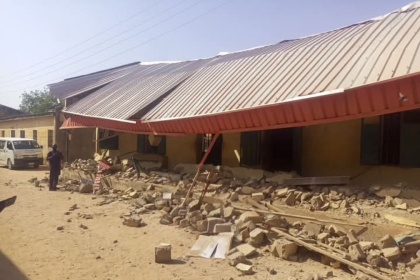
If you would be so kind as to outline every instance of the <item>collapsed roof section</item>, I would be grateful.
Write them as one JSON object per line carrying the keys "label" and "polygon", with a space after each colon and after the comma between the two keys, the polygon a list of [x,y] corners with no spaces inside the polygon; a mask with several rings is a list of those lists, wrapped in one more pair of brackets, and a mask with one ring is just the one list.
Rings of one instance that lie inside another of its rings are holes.
{"label": "collapsed roof section", "polygon": [[[399,10],[377,18],[328,32],[294,40],[290,40],[271,45],[195,61],[141,65],[133,72],[107,85],[68,108],[66,112],[70,114],[127,122],[149,124],[149,128],[143,133],[190,133],[265,129],[278,127],[305,125],[327,121],[334,121],[403,110],[420,108],[416,87],[418,80],[414,76],[420,73],[420,2],[416,2]],[[409,103],[400,103],[399,98],[404,91],[412,95]],[[390,86],[382,85],[388,82]]]}
{"label": "collapsed roof section", "polygon": [[116,67],[96,72],[85,75],[69,78],[57,83],[49,84],[48,86],[52,94],[58,98],[63,100],[100,87],[126,75],[132,71],[136,69],[140,62],[135,62],[129,64],[123,65]]}

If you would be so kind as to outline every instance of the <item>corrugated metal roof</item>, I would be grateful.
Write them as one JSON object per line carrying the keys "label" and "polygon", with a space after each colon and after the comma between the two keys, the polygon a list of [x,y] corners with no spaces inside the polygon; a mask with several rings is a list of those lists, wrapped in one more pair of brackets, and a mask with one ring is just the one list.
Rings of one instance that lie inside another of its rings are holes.
{"label": "corrugated metal roof", "polygon": [[165,99],[143,116],[142,121],[155,121],[211,115],[277,104],[311,94],[338,89],[348,89],[413,73],[420,71],[420,1],[402,9],[378,18],[336,30],[299,39],[280,42],[276,44],[246,51],[219,56],[209,61],[170,93]]}
{"label": "corrugated metal roof", "polygon": [[147,109],[149,105],[153,105],[154,102],[175,88],[199,68],[206,63],[206,60],[197,60],[178,63],[161,63],[149,65],[139,65],[136,70],[125,76],[109,84],[98,90],[74,104],[70,106],[65,111],[71,113],[82,115],[99,117],[107,119],[122,120],[128,119],[143,109]]}
{"label": "corrugated metal roof", "polygon": [[139,64],[139,62],[136,62],[128,64],[96,72],[85,75],[69,78],[57,83],[49,84],[48,86],[50,90],[53,95],[60,99],[65,99],[99,87],[109,83],[113,81],[126,75],[134,70]]}

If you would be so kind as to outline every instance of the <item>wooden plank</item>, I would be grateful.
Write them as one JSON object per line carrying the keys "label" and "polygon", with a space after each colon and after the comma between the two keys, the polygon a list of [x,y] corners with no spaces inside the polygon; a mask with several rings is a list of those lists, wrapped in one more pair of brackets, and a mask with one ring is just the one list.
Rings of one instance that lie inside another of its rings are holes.
{"label": "wooden plank", "polygon": [[272,228],[271,230],[275,232],[280,236],[285,238],[291,241],[312,251],[319,253],[335,260],[339,262],[347,265],[363,272],[367,274],[379,278],[377,279],[386,280],[391,280],[391,278],[387,277],[372,269],[366,267],[360,264],[355,263],[351,261],[347,260],[342,257],[324,250],[297,238],[292,236],[289,234],[279,230]]}
{"label": "wooden plank", "polygon": [[285,179],[283,184],[287,186],[294,186],[315,185],[346,185],[349,183],[350,177],[348,176],[335,176],[331,177],[307,177],[297,178]]}
{"label": "wooden plank", "polygon": [[238,210],[245,211],[254,211],[258,213],[271,214],[277,215],[279,216],[292,218],[308,220],[312,221],[313,223],[322,224],[322,225],[327,224],[333,224],[342,225],[365,228],[365,226],[364,225],[349,223],[343,221],[335,220],[329,220],[317,219],[312,217],[306,216],[297,215],[289,214],[273,211],[269,211],[257,209],[242,207],[235,204],[232,204],[233,207]]}

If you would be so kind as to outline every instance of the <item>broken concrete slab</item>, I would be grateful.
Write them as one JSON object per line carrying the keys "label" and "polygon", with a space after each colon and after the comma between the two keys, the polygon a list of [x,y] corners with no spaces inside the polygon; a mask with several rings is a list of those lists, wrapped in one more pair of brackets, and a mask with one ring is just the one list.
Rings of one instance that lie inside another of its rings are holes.
{"label": "broken concrete slab", "polygon": [[92,193],[93,191],[93,185],[91,184],[81,184],[79,188],[79,192],[82,193]]}
{"label": "broken concrete slab", "polygon": [[276,215],[269,214],[266,216],[265,223],[266,224],[270,226],[270,227],[285,228],[289,225],[288,221],[284,218],[280,217]]}
{"label": "broken concrete slab", "polygon": [[252,179],[260,180],[262,179],[264,175],[264,171],[259,169],[253,169],[242,167],[231,167],[233,168],[228,168],[228,169],[232,174],[235,179],[243,179],[241,180]]}
{"label": "broken concrete slab", "polygon": [[180,219],[179,226],[181,228],[185,228],[189,226],[190,225],[190,221],[187,219],[182,219],[181,221]]}
{"label": "broken concrete slab", "polygon": [[230,198],[231,201],[234,202],[238,201],[239,197],[238,193],[234,192],[234,194],[233,192]]}
{"label": "broken concrete slab", "polygon": [[359,243],[359,241],[356,236],[356,232],[355,234],[354,230],[350,229],[347,235],[347,236],[349,243],[352,244]]}
{"label": "broken concrete slab", "polygon": [[188,205],[188,211],[190,212],[195,211],[200,209],[200,207],[199,200],[195,200],[191,201]]}
{"label": "broken concrete slab", "polygon": [[320,233],[319,235],[318,233],[317,239],[318,241],[323,242],[323,243],[327,241],[327,240],[330,236],[330,234],[328,233]]}
{"label": "broken concrete slab", "polygon": [[279,185],[283,184],[285,179],[289,179],[293,178],[293,175],[290,173],[276,173],[272,176],[271,176],[264,181],[269,182],[275,182],[279,184]]}
{"label": "broken concrete slab", "polygon": [[234,208],[229,206],[230,207],[227,207],[223,208],[223,209],[222,213],[223,211],[222,217],[226,219],[230,219],[233,215],[234,211]]}
{"label": "broken concrete slab", "polygon": [[362,250],[367,251],[373,249],[374,245],[374,243],[372,242],[364,241],[360,241],[359,243],[362,249]]}

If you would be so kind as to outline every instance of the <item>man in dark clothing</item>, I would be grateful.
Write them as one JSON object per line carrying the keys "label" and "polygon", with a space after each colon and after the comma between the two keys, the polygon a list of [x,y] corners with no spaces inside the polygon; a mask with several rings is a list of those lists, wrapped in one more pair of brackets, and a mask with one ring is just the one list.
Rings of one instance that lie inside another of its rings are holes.
{"label": "man in dark clothing", "polygon": [[58,180],[59,176],[61,173],[61,161],[63,160],[63,156],[61,152],[57,150],[57,146],[55,143],[52,147],[52,151],[50,151],[47,155],[47,160],[49,161],[50,169],[50,170],[49,191],[56,191],[57,189]]}

